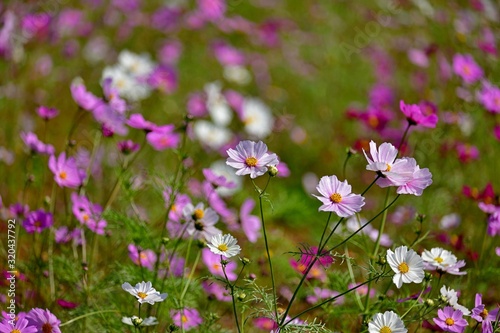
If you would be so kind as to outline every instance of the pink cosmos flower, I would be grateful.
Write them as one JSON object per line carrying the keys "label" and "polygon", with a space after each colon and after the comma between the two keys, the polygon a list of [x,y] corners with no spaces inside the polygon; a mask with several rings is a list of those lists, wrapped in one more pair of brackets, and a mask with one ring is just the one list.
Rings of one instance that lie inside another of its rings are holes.
{"label": "pink cosmos flower", "polygon": [[226,5],[225,0],[198,0],[198,10],[201,15],[207,20],[214,21],[223,18],[226,10]]}
{"label": "pink cosmos flower", "polygon": [[54,175],[54,179],[59,186],[63,187],[76,188],[81,185],[83,180],[77,167],[75,159],[72,157],[66,158],[65,152],[62,152],[57,159],[54,155],[50,156],[49,161],[49,167]]}
{"label": "pink cosmos flower", "polygon": [[140,149],[140,145],[131,140],[124,140],[126,141],[122,141],[118,142],[118,149],[125,155],[135,152]]}
{"label": "pink cosmos flower", "polygon": [[400,102],[400,109],[406,117],[410,125],[419,125],[423,127],[431,128],[435,128],[438,121],[438,118],[436,114],[435,107],[431,104],[427,104],[430,102],[422,103],[419,105],[414,104],[410,104],[406,105],[402,99]]}
{"label": "pink cosmos flower", "polygon": [[245,200],[241,207],[240,212],[240,218],[241,224],[243,231],[251,243],[255,243],[260,236],[261,224],[261,220],[256,216],[250,214],[255,205],[255,201],[250,198]]}
{"label": "pink cosmos flower", "polygon": [[250,177],[253,179],[266,173],[269,166],[276,166],[279,162],[276,154],[267,154],[267,146],[261,141],[257,142],[249,141],[241,141],[236,147],[236,149],[227,149],[228,158],[226,164],[238,170],[236,171],[236,175],[245,175],[250,174]]}
{"label": "pink cosmos flower", "polygon": [[490,112],[495,114],[500,113],[500,88],[490,83],[484,82],[482,88],[477,94],[477,98],[480,104],[482,104],[485,109]]}
{"label": "pink cosmos flower", "polygon": [[187,331],[193,328],[197,327],[202,324],[203,320],[199,313],[197,309],[191,308],[185,308],[180,310],[171,310],[170,315],[175,325],[176,325]]}
{"label": "pink cosmos flower", "polygon": [[[323,300],[329,299],[339,295],[339,293],[335,291],[329,289],[325,289],[317,287],[314,287],[313,292],[313,293],[307,296],[306,297],[306,301],[310,304],[315,304]],[[343,304],[344,302],[344,297],[342,296],[336,299],[330,304],[337,304],[335,305]]]}
{"label": "pink cosmos flower", "polygon": [[457,143],[456,146],[456,150],[459,160],[464,163],[472,162],[473,161],[479,159],[479,151],[477,147],[476,146],[465,143]]}
{"label": "pink cosmos flower", "polygon": [[187,110],[188,112],[192,117],[199,118],[206,116],[208,114],[208,110],[206,106],[206,96],[205,96],[201,93],[193,93],[189,96],[187,104]]}
{"label": "pink cosmos flower", "polygon": [[[318,280],[322,282],[326,282],[327,277],[326,274],[325,269],[320,263],[316,262],[309,271],[308,276],[307,274],[307,279],[314,279]],[[297,261],[293,259],[290,259],[290,264],[292,268],[303,275],[304,275],[307,269],[307,265],[304,264],[301,260]]]}
{"label": "pink cosmos flower", "polygon": [[85,84],[81,78],[75,78],[71,84],[70,88],[72,96],[74,100],[79,106],[85,110],[89,111],[93,111],[96,106],[103,101],[87,90]]}
{"label": "pink cosmos flower", "polygon": [[213,299],[214,298],[220,301],[226,302],[230,302],[232,299],[225,287],[216,281],[202,281],[202,286],[209,298]]}
{"label": "pink cosmos flower", "polygon": [[382,187],[393,186],[399,186],[404,185],[413,179],[413,175],[415,171],[415,166],[409,163],[410,160],[406,158],[400,159],[396,159],[398,151],[391,143],[382,143],[377,150],[375,142],[371,141],[369,145],[370,147],[370,156],[369,158],[364,149],[363,150],[365,157],[368,161],[367,170],[374,171],[381,176],[377,181],[377,184]]}
{"label": "pink cosmos flower", "polygon": [[11,332],[20,333],[35,333],[39,332],[37,327],[30,324],[27,318],[25,313],[18,313],[15,322],[14,326],[9,322],[10,318],[4,318],[0,323],[0,333],[13,333]]}
{"label": "pink cosmos flower", "polygon": [[77,307],[78,307],[79,304],[74,302],[69,301],[62,299],[58,299],[57,302],[58,305],[65,309],[73,309]]}
{"label": "pink cosmos flower", "polygon": [[140,129],[145,130],[143,131],[149,132],[153,131],[157,126],[157,125],[149,121],[145,120],[142,114],[141,114],[135,113],[137,114],[131,114],[129,118],[126,123],[127,123],[127,125],[133,128]]}
{"label": "pink cosmos flower", "polygon": [[204,176],[205,176],[206,180],[212,184],[217,187],[224,187],[230,189],[234,188],[237,186],[235,182],[229,181],[222,175],[218,175],[214,173],[211,169],[207,168],[206,168],[202,170]]}
{"label": "pink cosmos flower", "polygon": [[147,249],[145,250],[130,243],[128,246],[129,257],[135,264],[146,268],[151,271],[153,271],[157,260],[157,256],[153,250]]}
{"label": "pink cosmos flower", "polygon": [[25,219],[22,224],[25,229],[27,233],[35,233],[33,232],[41,233],[45,229],[50,228],[53,224],[53,215],[41,209],[34,211],[30,212]]}
{"label": "pink cosmos flower", "polygon": [[54,108],[50,108],[45,106],[41,106],[37,108],[37,113],[42,119],[47,120],[54,118],[59,114],[59,111],[58,110]]}
{"label": "pink cosmos flower", "polygon": [[447,332],[462,333],[468,325],[467,321],[463,318],[463,314],[460,310],[456,310],[452,307],[448,306],[443,309],[438,309],[438,317],[432,320],[442,329]]}
{"label": "pink cosmos flower", "polygon": [[148,143],[156,150],[161,151],[170,148],[175,148],[179,145],[180,138],[179,134],[174,132],[175,128],[174,125],[165,125],[163,126],[158,126],[153,129],[153,131],[149,132],[146,136]]}
{"label": "pink cosmos flower", "polygon": [[[418,196],[422,196],[423,190],[432,184],[432,175],[428,168],[420,169],[416,162],[413,158],[403,158],[407,160],[407,165],[413,167],[413,171],[412,178],[402,185],[398,187],[397,192],[399,194],[410,194]],[[384,179],[382,179],[380,183],[384,183]],[[382,188],[383,186],[379,184]]]}
{"label": "pink cosmos flower", "polygon": [[173,93],[177,87],[177,74],[174,68],[170,66],[166,65],[161,65],[156,67],[147,79],[147,83],[152,87],[164,93],[169,94]]}
{"label": "pink cosmos flower", "polygon": [[245,56],[242,52],[235,48],[221,41],[213,43],[212,48],[215,56],[221,65],[226,66],[240,66],[245,64]]}
{"label": "pink cosmos flower", "polygon": [[[210,272],[211,274],[225,278],[220,261],[221,261],[221,256],[213,253],[207,248],[202,249],[202,259],[204,263]],[[237,276],[235,272],[237,268],[237,264],[231,260],[225,267],[226,274],[229,280],[232,281],[236,280]],[[227,259],[224,256],[223,259]]]}
{"label": "pink cosmos flower", "polygon": [[72,206],[72,211],[75,216],[80,223],[87,226],[89,229],[97,234],[102,235],[104,234],[107,223],[102,217],[102,208],[100,205],[91,203],[88,198],[83,195],[79,195],[74,192],[71,194]]}
{"label": "pink cosmos flower", "polygon": [[125,113],[127,109],[127,105],[125,100],[120,97],[119,92],[117,88],[113,86],[112,82],[112,78],[105,78],[102,84],[103,88],[103,92],[109,106],[115,111],[121,114]]}
{"label": "pink cosmos flower", "polygon": [[21,138],[25,144],[30,150],[33,153],[52,155],[56,152],[53,146],[49,144],[45,144],[39,140],[36,134],[31,132],[26,133],[22,131],[21,136]]}
{"label": "pink cosmos flower", "polygon": [[351,193],[351,186],[346,182],[348,181],[340,182],[335,175],[331,176],[325,176],[321,178],[319,183],[316,188],[321,195],[321,196],[313,195],[317,198],[324,204],[318,208],[319,211],[332,211],[341,217],[348,217],[360,211],[364,204],[364,198],[360,195]]}
{"label": "pink cosmos flower", "polygon": [[496,322],[499,309],[498,307],[491,311],[486,310],[485,306],[482,302],[482,295],[478,293],[475,297],[475,306],[472,310],[471,317],[478,321],[478,322],[482,323],[482,333],[493,333],[493,329],[492,322]]}
{"label": "pink cosmos flower", "polygon": [[476,63],[471,55],[455,54],[453,58],[453,69],[456,75],[460,76],[466,84],[471,84],[481,79],[484,75],[482,68]]}
{"label": "pink cosmos flower", "polygon": [[61,333],[59,326],[61,322],[55,315],[51,313],[48,309],[44,310],[40,308],[34,308],[29,311],[26,317],[31,325],[35,326],[38,330],[38,332],[49,333]]}

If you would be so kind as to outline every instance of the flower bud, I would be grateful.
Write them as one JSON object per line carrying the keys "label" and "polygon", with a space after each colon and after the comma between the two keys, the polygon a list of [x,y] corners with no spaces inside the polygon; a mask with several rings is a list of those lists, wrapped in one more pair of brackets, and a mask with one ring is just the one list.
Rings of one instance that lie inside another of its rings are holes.
{"label": "flower bud", "polygon": [[268,173],[271,177],[275,177],[278,173],[279,172],[277,167],[270,165],[272,166],[268,166]]}
{"label": "flower bud", "polygon": [[246,297],[247,295],[245,293],[242,293],[238,294],[237,298],[239,301],[243,301]]}

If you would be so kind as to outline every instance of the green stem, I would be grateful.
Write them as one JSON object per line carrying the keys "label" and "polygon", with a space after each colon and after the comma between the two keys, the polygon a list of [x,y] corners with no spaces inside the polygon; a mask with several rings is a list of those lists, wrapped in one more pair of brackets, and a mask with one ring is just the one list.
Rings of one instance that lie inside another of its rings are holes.
{"label": "green stem", "polygon": [[[54,228],[55,227],[51,226],[49,236],[48,252],[49,262],[49,274],[50,294],[51,302],[55,301],[55,290],[54,267],[53,256],[54,234]],[[53,184],[51,197],[50,208],[52,215],[54,215],[55,209],[55,203],[57,191],[57,186],[55,182]]]}
{"label": "green stem", "polygon": [[221,266],[227,283],[230,288],[231,292],[232,302],[232,306],[236,324],[238,332],[241,333],[238,317],[236,308],[236,304],[234,296],[234,285],[230,283],[226,273],[224,261],[222,255],[220,256],[221,262]]}
{"label": "green stem", "polygon": [[197,255],[193,264],[192,268],[185,286],[183,291],[180,297],[180,300],[181,304],[182,304],[184,297],[188,289],[194,275],[195,270],[197,266],[201,255],[201,251],[198,251]]}
{"label": "green stem", "polygon": [[97,314],[111,312],[119,313],[119,311],[117,310],[100,310],[102,311],[97,311],[88,313],[74,318],[70,320],[59,325],[59,327],[62,327],[70,324],[81,319]]}

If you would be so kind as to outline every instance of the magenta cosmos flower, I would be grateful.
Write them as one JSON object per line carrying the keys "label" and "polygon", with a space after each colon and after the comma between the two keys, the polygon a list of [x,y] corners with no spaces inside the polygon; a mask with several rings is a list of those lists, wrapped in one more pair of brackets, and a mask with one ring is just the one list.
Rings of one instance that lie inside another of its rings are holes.
{"label": "magenta cosmos flower", "polygon": [[364,206],[364,198],[360,195],[351,193],[351,186],[346,182],[348,181],[340,182],[335,175],[331,176],[325,176],[321,178],[319,183],[316,188],[321,195],[321,196],[313,195],[316,197],[324,204],[319,207],[319,211],[332,211],[341,217],[348,217],[360,211],[362,206]]}
{"label": "magenta cosmos flower", "polygon": [[22,140],[29,149],[31,153],[43,154],[52,155],[56,152],[53,146],[49,144],[45,144],[39,140],[36,134],[31,132],[22,132],[20,135]]}
{"label": "magenta cosmos flower", "polygon": [[467,321],[463,318],[463,314],[460,310],[456,310],[452,307],[448,307],[450,306],[438,310],[438,317],[432,320],[442,329],[447,332],[462,333],[468,325]]}
{"label": "magenta cosmos flower", "polygon": [[478,92],[477,97],[478,101],[482,104],[485,109],[490,112],[495,114],[500,113],[500,88],[491,84],[492,83],[484,82],[481,91]]}
{"label": "magenta cosmos flower", "polygon": [[438,117],[435,113],[435,109],[431,105],[423,103],[421,105],[411,104],[406,105],[402,99],[400,102],[400,109],[406,117],[407,120],[410,125],[419,125],[423,127],[431,128],[435,128],[438,121]]}
{"label": "magenta cosmos flower", "polygon": [[455,54],[453,58],[453,70],[455,74],[461,77],[463,81],[467,84],[471,84],[477,81],[483,77],[483,71],[481,67],[476,63],[471,55]]}
{"label": "magenta cosmos flower", "polygon": [[170,314],[174,324],[180,327],[186,331],[199,326],[204,321],[197,310],[193,308],[185,308],[180,310],[171,310]]}
{"label": "magenta cosmos flower", "polygon": [[482,294],[476,294],[475,301],[475,306],[472,310],[471,317],[478,321],[478,322],[482,323],[482,333],[492,333],[493,329],[492,322],[496,321],[499,309],[497,308],[489,312],[486,310],[485,306],[482,302]]}
{"label": "magenta cosmos flower", "polygon": [[59,186],[64,187],[76,188],[82,184],[82,178],[76,164],[76,160],[72,157],[66,158],[66,153],[62,152],[57,159],[53,154],[49,159],[49,167],[54,175],[54,179]]}
{"label": "magenta cosmos flower", "polygon": [[5,318],[0,322],[0,333],[13,333],[11,332],[20,333],[35,333],[39,332],[36,326],[30,325],[25,313],[19,313],[16,321],[13,327],[9,319]]}
{"label": "magenta cosmos flower", "polygon": [[76,193],[72,193],[71,197],[72,203],[72,211],[75,216],[80,223],[86,225],[89,229],[97,234],[102,235],[104,234],[107,223],[101,216],[102,212],[102,208],[100,205],[91,203],[88,198],[83,195],[79,195]]}
{"label": "magenta cosmos flower", "polygon": [[268,149],[266,145],[261,141],[257,142],[249,141],[241,141],[236,147],[236,149],[227,149],[228,158],[226,164],[236,169],[236,175],[245,175],[250,174],[250,177],[253,179],[266,173],[268,169],[268,166],[275,166],[279,163],[277,155],[267,153]]}
{"label": "magenta cosmos flower", "polygon": [[52,214],[45,211],[41,209],[39,210],[33,211],[28,214],[22,225],[28,233],[35,233],[33,232],[41,233],[45,229],[51,227],[53,224],[53,218]]}
{"label": "magenta cosmos flower", "polygon": [[45,120],[48,120],[56,117],[59,113],[59,111],[58,110],[54,108],[50,108],[45,106],[40,106],[39,108],[38,106],[37,113],[38,115]]}
{"label": "magenta cosmos flower", "polygon": [[51,333],[61,333],[59,326],[61,322],[55,315],[51,313],[48,309],[44,310],[40,308],[33,308],[27,315],[26,317],[31,325],[35,326],[39,330],[36,332]]}
{"label": "magenta cosmos flower", "polygon": [[175,130],[174,125],[166,125],[162,126],[157,126],[150,132],[146,136],[148,143],[156,150],[161,151],[170,148],[175,148],[179,145],[180,138],[179,134],[175,133],[174,130]]}

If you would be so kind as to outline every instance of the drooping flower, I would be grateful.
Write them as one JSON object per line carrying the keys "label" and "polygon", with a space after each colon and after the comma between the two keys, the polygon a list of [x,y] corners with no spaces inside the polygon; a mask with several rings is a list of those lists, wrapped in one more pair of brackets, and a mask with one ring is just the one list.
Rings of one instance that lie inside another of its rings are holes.
{"label": "drooping flower", "polygon": [[228,149],[226,154],[230,155],[225,163],[238,170],[236,172],[237,175],[245,175],[249,174],[252,179],[262,175],[266,173],[268,169],[268,166],[276,166],[279,162],[276,154],[271,154],[267,153],[267,146],[261,141],[257,142],[249,141],[241,141],[236,147],[236,149]]}
{"label": "drooping flower", "polygon": [[46,144],[40,141],[35,133],[29,132],[28,133],[22,132],[20,136],[21,136],[21,138],[25,144],[30,150],[30,152],[34,153],[41,154],[53,155],[55,152],[55,150],[53,146],[49,144]]}
{"label": "drooping flower", "polygon": [[40,308],[34,308],[30,310],[26,316],[29,322],[29,324],[35,326],[38,330],[38,332],[49,333],[61,333],[59,326],[61,322],[55,315],[51,313],[48,309],[44,310]]}
{"label": "drooping flower", "polygon": [[22,224],[25,229],[27,233],[35,233],[33,232],[41,233],[45,229],[51,227],[53,224],[53,215],[43,210],[44,209],[40,209],[35,211],[30,212],[25,219]]}
{"label": "drooping flower", "polygon": [[178,310],[171,310],[170,315],[175,325],[181,327],[182,329],[187,331],[193,328],[197,327],[202,324],[203,320],[199,313],[197,309],[191,308],[186,308]]}
{"label": "drooping flower", "polygon": [[152,305],[157,302],[161,302],[165,300],[167,296],[167,293],[160,294],[155,288],[152,288],[152,283],[148,281],[148,282],[141,281],[143,282],[137,283],[134,288],[127,282],[122,284],[122,289],[128,292],[132,295],[137,297],[138,302],[142,304],[147,302]]}
{"label": "drooping flower", "polygon": [[474,60],[472,56],[468,54],[466,55],[459,54],[455,54],[453,58],[453,70],[455,74],[461,77],[463,81],[467,84],[471,84],[477,81],[482,78],[484,74],[482,69]]}
{"label": "drooping flower", "polygon": [[457,310],[459,310],[465,315],[469,315],[471,311],[464,306],[459,304],[458,301],[458,294],[454,289],[448,288],[447,288],[444,284],[440,290],[441,298],[446,302],[452,307]]}
{"label": "drooping flower", "polygon": [[76,188],[82,184],[82,178],[80,172],[77,167],[75,159],[72,157],[66,158],[66,153],[62,152],[57,159],[54,155],[50,156],[49,161],[49,167],[54,175],[54,179],[59,186],[63,187]]}
{"label": "drooping flower", "polygon": [[146,326],[151,326],[159,324],[156,318],[151,316],[144,319],[140,318],[136,316],[131,316],[133,317],[122,317],[122,323],[133,326],[137,327]]}
{"label": "drooping flower", "polygon": [[482,295],[478,293],[475,297],[475,306],[472,310],[471,317],[478,321],[478,322],[482,323],[482,333],[493,333],[493,327],[492,322],[496,322],[499,309],[498,307],[491,311],[488,311],[485,306],[482,302]]}
{"label": "drooping flower", "polygon": [[349,217],[360,211],[364,204],[364,198],[360,195],[351,193],[351,188],[346,179],[344,182],[340,182],[335,175],[331,176],[325,176],[321,178],[319,183],[316,188],[321,195],[321,196],[313,195],[317,198],[324,204],[318,208],[319,211],[332,211],[341,217]]}
{"label": "drooping flower", "polygon": [[387,311],[383,313],[378,313],[373,316],[371,320],[368,324],[368,329],[369,333],[405,333],[408,331],[405,327],[403,322],[397,314],[392,311]]}
{"label": "drooping flower", "polygon": [[424,277],[424,265],[421,257],[411,249],[409,249],[405,246],[400,246],[393,251],[389,249],[387,251],[387,260],[392,270],[396,273],[393,278],[393,283],[400,289],[403,283],[421,283]]}
{"label": "drooping flower", "polygon": [[456,310],[451,307],[446,307],[443,309],[438,309],[438,318],[433,318],[433,321],[442,329],[447,332],[462,333],[468,325],[467,321],[463,318],[463,314],[460,310]]}
{"label": "drooping flower", "polygon": [[438,118],[436,114],[434,109],[425,105],[405,104],[402,99],[400,102],[400,109],[406,117],[407,120],[410,125],[416,125],[428,128],[435,128],[438,121]]}
{"label": "drooping flower", "polygon": [[223,235],[221,233],[212,237],[207,245],[214,254],[218,254],[228,258],[238,255],[240,253],[241,249],[239,245],[237,245],[237,240],[233,236],[229,234]]}

